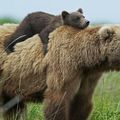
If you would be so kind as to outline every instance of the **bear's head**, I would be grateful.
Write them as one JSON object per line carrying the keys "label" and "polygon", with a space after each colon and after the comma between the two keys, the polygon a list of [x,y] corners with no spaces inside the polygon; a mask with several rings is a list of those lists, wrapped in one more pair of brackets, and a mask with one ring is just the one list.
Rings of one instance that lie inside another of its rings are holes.
{"label": "bear's head", "polygon": [[120,26],[116,25],[117,26],[113,25],[115,26],[105,26],[100,28],[99,32],[98,32],[100,37],[101,47],[100,46],[101,50],[102,56],[104,56],[104,58],[106,61],[107,65],[107,69],[114,70],[120,70]]}
{"label": "bear's head", "polygon": [[63,24],[65,25],[69,25],[73,27],[76,27],[82,29],[86,28],[89,24],[90,22],[87,20],[85,18],[83,14],[83,10],[81,8],[79,9],[75,12],[69,13],[66,11],[62,11],[62,15],[60,16],[62,16]]}

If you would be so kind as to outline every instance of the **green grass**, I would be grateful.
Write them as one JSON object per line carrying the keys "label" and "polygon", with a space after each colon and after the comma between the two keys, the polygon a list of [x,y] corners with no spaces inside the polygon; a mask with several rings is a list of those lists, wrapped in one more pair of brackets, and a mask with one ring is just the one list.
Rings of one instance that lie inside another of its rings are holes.
{"label": "green grass", "polygon": [[[120,72],[111,72],[107,74],[104,74],[99,83],[96,89],[93,101],[94,101],[94,107],[93,111],[91,115],[91,120],[120,120]],[[44,120],[43,115],[43,106],[39,104],[30,104],[28,108],[28,120]]]}
{"label": "green grass", "polygon": [[5,23],[19,23],[19,20],[13,18],[7,17],[2,17],[4,18],[0,18],[0,25],[4,24]]}
{"label": "green grass", "polygon": [[94,98],[94,108],[91,119],[94,120],[120,120],[120,72],[116,73],[114,72],[110,72],[112,73],[106,74],[101,78],[101,79],[98,86],[97,87]]}
{"label": "green grass", "polygon": [[43,105],[39,104],[29,104],[31,105],[27,105],[29,106],[28,109],[28,120],[44,120],[43,113]]}

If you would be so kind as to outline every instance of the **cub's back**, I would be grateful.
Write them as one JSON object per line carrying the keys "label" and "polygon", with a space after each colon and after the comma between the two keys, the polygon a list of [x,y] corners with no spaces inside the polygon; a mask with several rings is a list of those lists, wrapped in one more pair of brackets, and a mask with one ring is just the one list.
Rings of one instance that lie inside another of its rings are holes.
{"label": "cub's back", "polygon": [[49,25],[52,20],[53,20],[55,16],[54,15],[43,12],[34,12],[36,13],[32,13],[27,16],[29,18],[30,22],[30,24],[32,28],[35,33],[38,33],[42,30],[47,26]]}

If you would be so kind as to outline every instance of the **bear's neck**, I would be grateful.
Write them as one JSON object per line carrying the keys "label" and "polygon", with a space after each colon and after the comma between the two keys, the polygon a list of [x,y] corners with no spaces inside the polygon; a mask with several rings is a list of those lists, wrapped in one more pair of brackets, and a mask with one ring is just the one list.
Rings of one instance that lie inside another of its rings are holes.
{"label": "bear's neck", "polygon": [[63,21],[61,15],[57,15],[59,16],[55,16],[53,22],[54,23],[60,24],[59,25],[59,26],[63,25]]}

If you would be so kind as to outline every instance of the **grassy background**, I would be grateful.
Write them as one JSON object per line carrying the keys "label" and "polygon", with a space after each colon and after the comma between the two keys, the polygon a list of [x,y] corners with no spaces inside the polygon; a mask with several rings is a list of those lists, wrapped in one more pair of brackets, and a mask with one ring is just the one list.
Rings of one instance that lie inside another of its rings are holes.
{"label": "grassy background", "polygon": [[[99,83],[96,89],[93,101],[94,101],[94,107],[93,111],[91,115],[91,120],[120,120],[120,72],[109,72],[111,73],[104,74],[99,82]],[[43,105],[39,104],[28,104],[28,120],[44,120],[43,115]],[[19,20],[16,20],[12,18],[4,18],[0,19],[0,24],[7,23],[19,23]]]}
{"label": "grassy background", "polygon": [[99,83],[96,89],[94,99],[94,108],[91,119],[94,120],[120,120],[120,72],[116,73],[118,72],[111,72],[107,74],[104,74],[99,82]]}

